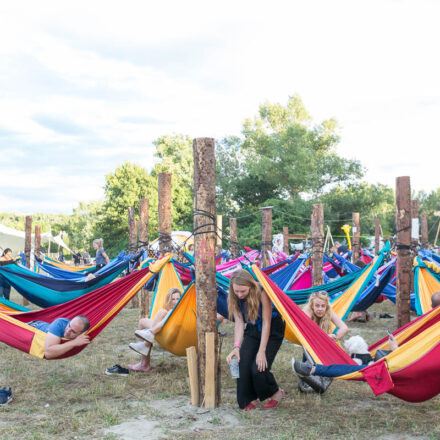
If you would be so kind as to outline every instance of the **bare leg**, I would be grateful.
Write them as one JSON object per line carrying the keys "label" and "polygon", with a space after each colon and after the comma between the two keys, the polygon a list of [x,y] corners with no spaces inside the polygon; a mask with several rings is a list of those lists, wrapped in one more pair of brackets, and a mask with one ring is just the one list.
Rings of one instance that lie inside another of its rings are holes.
{"label": "bare leg", "polygon": [[150,358],[152,345],[146,341],[145,345],[149,348],[149,352],[147,356],[142,355],[141,357],[141,361],[139,363],[135,364],[131,364],[127,366],[130,370],[138,372],[149,372],[151,369]]}

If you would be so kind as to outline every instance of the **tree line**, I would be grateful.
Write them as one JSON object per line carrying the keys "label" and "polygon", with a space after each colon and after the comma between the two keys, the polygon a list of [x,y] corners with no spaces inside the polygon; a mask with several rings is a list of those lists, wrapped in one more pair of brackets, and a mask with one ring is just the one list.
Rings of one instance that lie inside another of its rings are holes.
{"label": "tree line", "polygon": [[[238,224],[238,239],[241,246],[259,247],[261,240],[261,214],[259,208],[263,206],[273,206],[273,233],[281,232],[283,226],[288,226],[291,233],[308,233],[310,229],[310,215],[313,203],[323,203],[325,208],[325,220],[334,236],[342,236],[341,226],[351,222],[351,212],[360,212],[362,235],[374,234],[374,218],[379,217],[384,235],[393,235],[395,230],[395,206],[394,189],[382,184],[370,184],[362,181],[365,171],[359,161],[340,157],[335,150],[340,140],[337,120],[329,119],[317,124],[313,122],[300,97],[295,95],[288,98],[286,105],[267,102],[261,105],[256,116],[245,120],[240,136],[231,136],[216,140],[217,212],[224,216],[224,236],[228,234],[228,217],[236,217]],[[88,203],[80,202],[71,215],[51,214],[33,214],[33,223],[41,225],[43,233],[51,229],[54,235],[62,230],[66,233],[65,238],[71,248],[91,248],[92,238],[103,237],[106,251],[112,256],[128,248],[128,230],[127,207],[138,206],[140,198],[148,198],[150,202],[149,231],[150,241],[158,236],[158,216],[157,212],[158,194],[157,184],[159,172],[172,173],[172,221],[174,230],[192,230],[193,188],[193,154],[191,137],[183,134],[161,136],[154,141],[156,163],[150,172],[135,163],[126,162],[105,176],[104,199]],[[429,237],[433,241],[436,230],[433,226],[439,221],[433,214],[440,209],[440,187],[435,191],[414,193],[412,197],[420,201],[420,210],[428,213]],[[24,231],[24,216],[13,214],[0,214],[0,223]]]}

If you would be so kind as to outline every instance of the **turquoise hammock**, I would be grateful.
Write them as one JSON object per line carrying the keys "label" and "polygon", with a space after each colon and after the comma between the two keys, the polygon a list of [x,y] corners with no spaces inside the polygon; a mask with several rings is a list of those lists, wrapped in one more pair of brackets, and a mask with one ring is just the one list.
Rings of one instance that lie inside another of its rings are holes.
{"label": "turquoise hammock", "polygon": [[43,308],[49,307],[67,302],[108,284],[124,271],[130,265],[128,260],[117,264],[109,271],[88,281],[77,282],[77,281],[55,279],[36,274],[24,267],[14,264],[0,266],[0,275],[4,277],[21,295],[29,301]]}

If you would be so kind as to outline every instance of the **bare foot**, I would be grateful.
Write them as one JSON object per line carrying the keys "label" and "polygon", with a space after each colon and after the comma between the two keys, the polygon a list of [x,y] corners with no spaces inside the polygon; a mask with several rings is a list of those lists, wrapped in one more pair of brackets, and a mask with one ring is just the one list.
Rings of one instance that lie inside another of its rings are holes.
{"label": "bare foot", "polygon": [[277,392],[271,397],[271,399],[277,401],[277,402],[281,401],[282,398],[284,394],[284,391],[279,388]]}
{"label": "bare foot", "polygon": [[151,366],[150,365],[146,366],[142,365],[141,361],[140,363],[127,365],[127,368],[133,371],[138,372],[148,372],[151,370]]}

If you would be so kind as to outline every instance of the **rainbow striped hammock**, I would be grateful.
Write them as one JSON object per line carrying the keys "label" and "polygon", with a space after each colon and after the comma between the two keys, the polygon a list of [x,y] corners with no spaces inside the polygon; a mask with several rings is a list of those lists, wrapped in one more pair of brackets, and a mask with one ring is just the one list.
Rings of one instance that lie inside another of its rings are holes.
{"label": "rainbow striped hammock", "polygon": [[[51,322],[57,318],[63,317],[71,319],[80,314],[86,315],[90,322],[90,328],[87,333],[92,341],[97,336],[139,291],[163,266],[173,255],[169,255],[153,263],[147,268],[134,272],[127,276],[110,284],[63,304],[36,311],[20,312],[3,309],[0,313],[0,341],[38,358],[44,358],[45,333],[27,324],[29,321],[40,320],[47,322]],[[76,347],[57,359],[73,356],[83,350],[87,346]]]}
{"label": "rainbow striped hammock", "polygon": [[[438,376],[440,369],[440,306],[393,332],[399,344],[398,349],[360,371],[336,378],[336,379],[366,381],[376,395],[386,392],[406,401],[411,402],[421,402],[429,399],[440,393],[440,383]],[[316,362],[324,365],[337,364],[355,364],[351,357],[321,329],[274,283],[256,266],[252,266],[253,272],[286,322],[286,338],[295,343],[303,346]],[[378,349],[388,348],[386,337],[374,344],[369,348],[373,356]]]}

